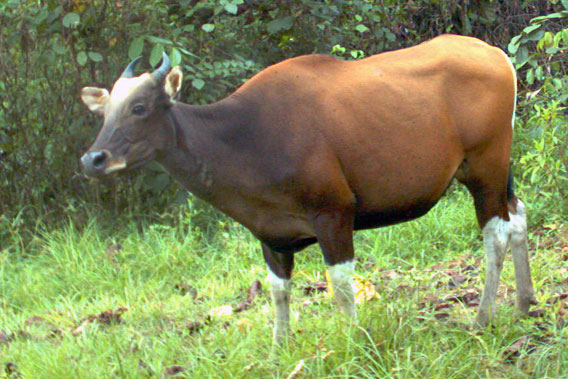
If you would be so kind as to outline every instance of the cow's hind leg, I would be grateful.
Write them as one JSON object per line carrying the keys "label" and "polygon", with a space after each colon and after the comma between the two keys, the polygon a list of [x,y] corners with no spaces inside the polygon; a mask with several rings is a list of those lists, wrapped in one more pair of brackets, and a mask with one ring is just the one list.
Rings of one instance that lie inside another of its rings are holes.
{"label": "cow's hind leg", "polygon": [[356,315],[353,280],[354,267],[353,230],[353,215],[351,211],[323,213],[318,215],[314,222],[316,233],[324,258],[325,262],[328,266],[329,275],[334,294],[334,298],[340,310],[356,321]]}
{"label": "cow's hind leg", "polygon": [[531,304],[536,304],[536,300],[530,271],[527,236],[526,207],[520,199],[513,197],[509,202],[510,232],[510,244],[512,252],[515,272],[517,307],[522,313],[527,313]]}
{"label": "cow's hind leg", "polygon": [[486,325],[495,312],[495,303],[500,277],[507,248],[510,243],[513,255],[517,288],[517,306],[523,312],[527,313],[530,303],[534,302],[534,292],[530,275],[527,247],[526,213],[523,203],[514,196],[512,188],[512,179],[507,177],[509,168],[504,164],[498,165],[496,160],[489,159],[481,164],[479,160],[475,166],[472,161],[465,163],[456,177],[467,186],[474,199],[478,221],[482,229],[487,263],[484,289],[476,320],[479,325]]}
{"label": "cow's hind leg", "polygon": [[495,311],[495,301],[496,297],[506,251],[509,240],[508,224],[510,223],[499,216],[493,216],[483,227],[483,232],[484,246],[486,257],[486,274],[484,288],[476,320],[478,324],[484,326],[493,315]]}
{"label": "cow's hind leg", "polygon": [[289,333],[290,328],[289,323],[289,310],[290,298],[291,278],[294,261],[293,253],[279,253],[274,251],[266,245],[262,244],[263,253],[268,269],[268,278],[271,285],[275,316],[275,322],[273,334],[273,343],[278,346],[285,339]]}

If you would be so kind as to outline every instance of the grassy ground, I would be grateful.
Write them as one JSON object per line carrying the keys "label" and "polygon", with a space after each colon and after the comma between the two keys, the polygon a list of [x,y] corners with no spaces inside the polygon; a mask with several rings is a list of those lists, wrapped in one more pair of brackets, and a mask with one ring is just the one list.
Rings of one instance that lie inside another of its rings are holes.
{"label": "grassy ground", "polygon": [[[463,191],[454,191],[426,216],[416,222],[356,234],[359,326],[351,326],[336,312],[325,284],[325,268],[318,249],[314,247],[298,254],[294,282],[292,310],[293,338],[283,347],[271,355],[272,311],[259,244],[242,228],[226,220],[216,220],[217,226],[208,232],[183,221],[174,226],[148,225],[141,233],[134,225],[104,224],[95,220],[79,232],[72,223],[60,230],[38,234],[28,251],[21,251],[15,238],[1,248],[0,267],[0,377],[48,378],[163,377],[298,377],[497,378],[568,377],[567,327],[568,297],[568,225],[553,220],[546,225],[532,225],[530,234],[533,274],[540,303],[529,319],[517,319],[512,305],[514,297],[512,262],[508,256],[499,295],[499,312],[493,326],[481,330],[469,328],[475,314],[484,272],[481,240],[470,199]],[[257,279],[262,285],[261,292],[248,291]]]}

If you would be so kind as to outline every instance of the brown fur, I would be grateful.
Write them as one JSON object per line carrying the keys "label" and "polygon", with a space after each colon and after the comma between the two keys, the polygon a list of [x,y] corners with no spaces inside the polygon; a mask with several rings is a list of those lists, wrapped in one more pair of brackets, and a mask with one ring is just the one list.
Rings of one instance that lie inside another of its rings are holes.
{"label": "brown fur", "polygon": [[[508,221],[507,200],[507,180],[512,130],[511,120],[515,101],[515,77],[503,52],[474,38],[455,36],[442,36],[414,47],[350,62],[319,55],[297,57],[269,67],[252,78],[229,97],[213,105],[198,107],[177,103],[166,109],[158,106],[165,93],[144,82],[139,93],[135,90],[120,102],[120,109],[106,110],[105,125],[91,151],[105,149],[113,156],[124,156],[129,167],[141,161],[131,151],[148,159],[155,158],[190,190],[244,225],[271,250],[289,254],[319,240],[329,265],[353,258],[352,233],[354,229],[376,227],[413,219],[427,212],[440,198],[454,176],[466,185],[473,195],[480,226],[496,215]],[[152,113],[143,121],[127,115],[133,97],[148,99]],[[128,144],[136,144],[137,149],[127,149]],[[270,253],[264,254],[271,266]],[[120,117],[130,119],[121,125]],[[292,272],[278,268],[277,272]]]}

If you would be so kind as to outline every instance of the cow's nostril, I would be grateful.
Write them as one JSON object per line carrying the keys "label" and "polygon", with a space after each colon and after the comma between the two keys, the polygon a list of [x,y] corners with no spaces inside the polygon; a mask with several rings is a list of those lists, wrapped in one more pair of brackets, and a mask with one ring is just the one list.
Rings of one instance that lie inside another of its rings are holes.
{"label": "cow's nostril", "polygon": [[106,160],[107,160],[107,155],[103,151],[99,152],[92,153],[92,162],[93,166],[97,169],[101,169],[104,168]]}

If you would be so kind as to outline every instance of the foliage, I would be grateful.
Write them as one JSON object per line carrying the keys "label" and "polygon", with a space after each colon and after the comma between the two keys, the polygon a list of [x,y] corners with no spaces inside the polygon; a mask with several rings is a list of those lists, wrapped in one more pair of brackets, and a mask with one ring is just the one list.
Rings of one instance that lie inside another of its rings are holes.
{"label": "foliage", "polygon": [[[543,14],[563,12],[555,9],[566,3],[555,0],[509,1],[415,0],[408,2],[389,0],[307,0],[285,1],[251,0],[159,0],[146,1],[70,0],[8,0],[0,3],[0,114],[0,210],[10,226],[17,217],[31,228],[37,218],[62,221],[71,216],[81,223],[101,212],[147,217],[149,210],[167,210],[169,205],[185,204],[187,195],[155,165],[100,182],[88,181],[81,174],[78,159],[88,147],[100,126],[100,120],[88,114],[78,97],[80,87],[96,85],[109,88],[128,62],[140,54],[147,58],[146,70],[157,63],[162,51],[166,51],[174,62],[183,66],[185,81],[180,99],[188,103],[205,104],[221,99],[262,68],[291,56],[314,53],[331,53],[343,59],[358,59],[381,51],[410,46],[442,33],[472,34],[504,48],[534,18],[544,32],[535,61],[533,84],[528,84],[533,94],[540,89],[532,86],[542,82],[542,90],[551,98],[556,94],[566,94],[564,85],[562,51],[565,47],[565,38],[558,26],[561,19]],[[524,37],[517,40],[520,52],[533,47]],[[537,31],[524,31],[531,39]],[[558,42],[558,53],[550,50]]]}
{"label": "foliage", "polygon": [[508,51],[512,56],[512,60],[518,70],[524,68],[524,84],[532,90],[526,95],[530,98],[535,97],[541,90],[545,95],[546,100],[553,98],[560,103],[564,103],[568,98],[568,90],[566,90],[566,79],[568,75],[568,61],[564,58],[568,47],[568,2],[562,1],[565,10],[533,18],[528,26],[524,28],[520,34],[512,38],[508,46]]}
{"label": "foliage", "polygon": [[565,57],[568,46],[568,1],[561,1],[563,9],[546,15],[533,18],[528,26],[523,29],[520,34],[512,38],[507,49],[512,55],[512,61],[520,74],[519,84],[527,90],[522,95],[518,108],[522,116],[520,124],[520,133],[517,129],[518,150],[521,150],[519,163],[522,168],[522,188],[528,192],[535,207],[539,208],[541,212],[545,209],[561,218],[568,214],[568,210],[565,200],[568,193],[568,120],[566,116],[566,102],[568,98],[568,62]]}

